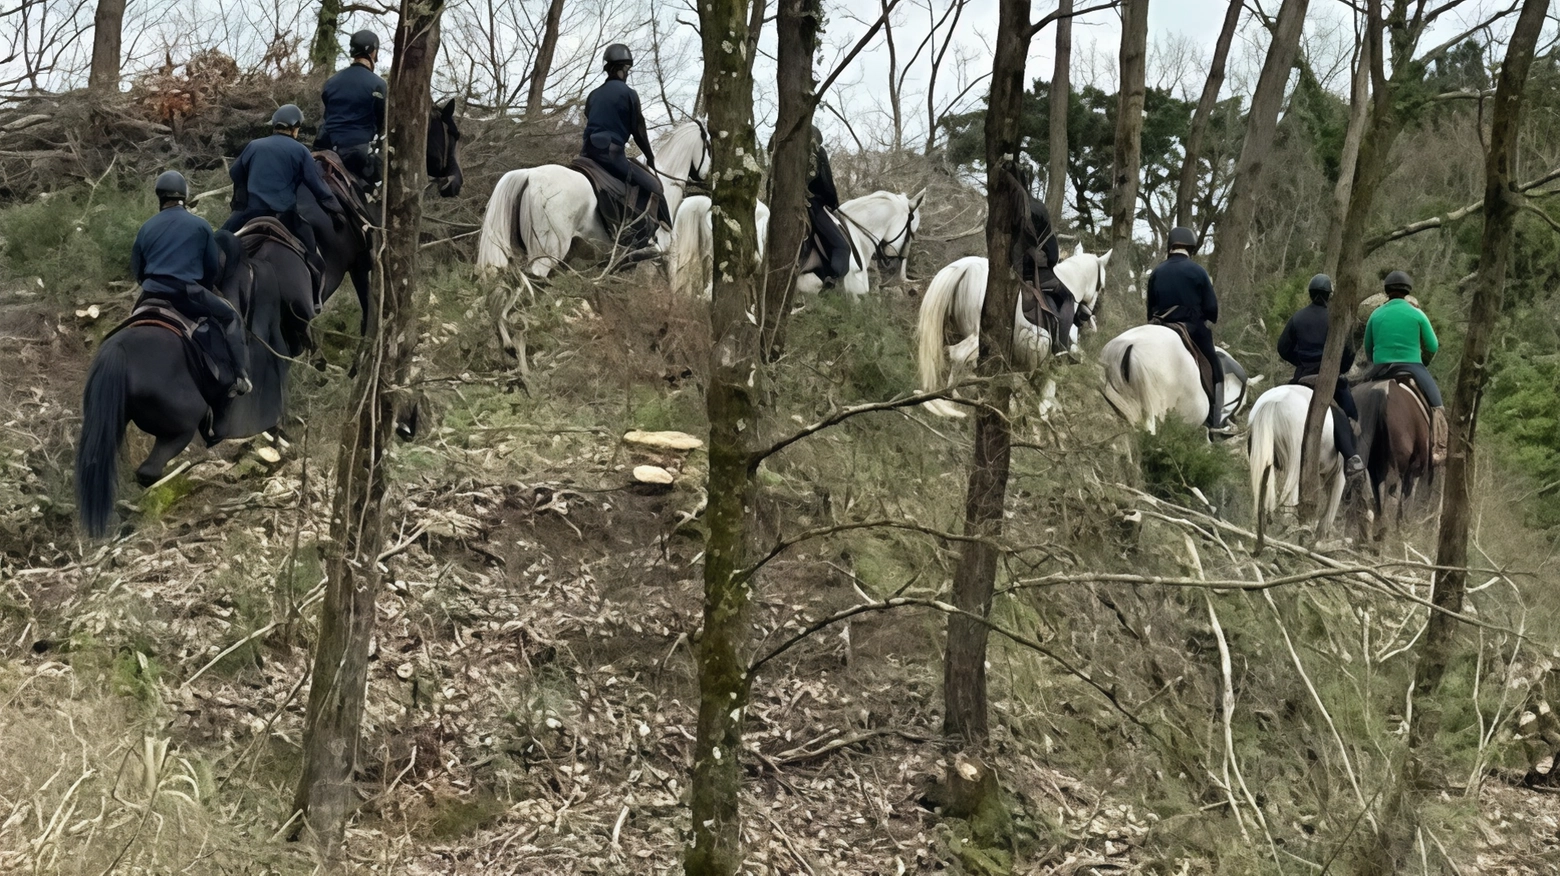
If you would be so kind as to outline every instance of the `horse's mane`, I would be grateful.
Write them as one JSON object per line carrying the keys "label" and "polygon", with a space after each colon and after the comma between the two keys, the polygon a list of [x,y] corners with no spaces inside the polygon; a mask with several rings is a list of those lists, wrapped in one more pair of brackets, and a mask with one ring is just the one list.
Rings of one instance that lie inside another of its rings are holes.
{"label": "horse's mane", "polygon": [[[703,127],[698,121],[690,120],[676,125],[655,144],[658,166],[663,172],[673,176],[681,176],[687,173],[687,169],[694,166],[695,160],[705,151]],[[707,172],[708,167],[699,167],[700,174]]]}

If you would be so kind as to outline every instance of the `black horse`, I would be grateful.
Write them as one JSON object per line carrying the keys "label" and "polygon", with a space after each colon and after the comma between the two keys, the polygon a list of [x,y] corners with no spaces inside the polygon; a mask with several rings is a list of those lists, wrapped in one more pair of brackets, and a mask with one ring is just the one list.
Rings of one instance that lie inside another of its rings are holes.
{"label": "black horse", "polygon": [[[373,262],[368,235],[360,223],[348,222],[338,231],[306,187],[299,190],[299,213],[313,226],[325,269],[322,287],[322,303],[333,295],[345,278],[351,277],[361,310],[360,332],[367,334],[370,293],[369,276]],[[456,101],[452,99],[442,106],[435,106],[431,112],[427,137],[426,170],[430,179],[436,181],[441,197],[457,197],[464,183],[458,153],[460,135],[455,118]]]}
{"label": "black horse", "polygon": [[167,463],[199,433],[210,443],[226,438],[250,436],[273,427],[280,421],[291,358],[306,347],[308,322],[313,314],[309,273],[303,258],[285,245],[265,239],[246,257],[230,237],[222,235],[228,257],[218,291],[243,314],[248,330],[253,391],[229,402],[213,418],[182,340],[171,329],[150,325],[132,325],[116,332],[103,343],[91,365],[83,395],[83,420],[74,468],[79,514],[86,532],[93,537],[105,536],[111,521],[118,483],[117,458],[129,421],[155,438],[155,447],[136,471],[137,482],[146,487],[160,479]]}

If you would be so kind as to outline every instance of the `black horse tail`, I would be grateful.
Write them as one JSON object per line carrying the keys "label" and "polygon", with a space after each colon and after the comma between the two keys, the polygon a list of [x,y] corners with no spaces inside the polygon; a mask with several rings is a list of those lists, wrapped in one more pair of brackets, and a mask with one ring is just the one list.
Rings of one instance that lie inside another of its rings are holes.
{"label": "black horse tail", "polygon": [[94,361],[89,372],[83,395],[83,418],[75,465],[75,482],[80,520],[90,538],[100,538],[107,534],[114,506],[118,476],[117,466],[119,447],[127,428],[126,404],[128,388],[128,366],[125,352],[118,344],[104,346]]}
{"label": "black horse tail", "polygon": [[1132,383],[1131,372],[1131,367],[1133,346],[1129,345],[1123,354],[1120,366],[1120,373],[1123,381],[1128,384]]}

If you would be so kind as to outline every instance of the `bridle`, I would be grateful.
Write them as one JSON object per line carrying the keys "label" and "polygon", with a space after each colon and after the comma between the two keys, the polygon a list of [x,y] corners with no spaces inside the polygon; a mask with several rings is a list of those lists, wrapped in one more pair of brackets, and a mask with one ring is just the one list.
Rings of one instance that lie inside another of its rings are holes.
{"label": "bridle", "polygon": [[[878,237],[869,229],[842,209],[834,212],[855,227],[874,242],[872,260],[883,271],[893,270],[906,260],[908,250],[913,244],[916,232],[914,226],[920,204],[912,204],[907,214],[904,225],[899,232],[889,237]],[[890,254],[889,249],[892,245],[894,252]]]}
{"label": "bridle", "polygon": [[[679,177],[658,168],[655,173],[669,181],[681,184],[685,187],[695,184],[704,184],[706,177],[698,171],[696,164],[690,168],[687,177]],[[703,122],[697,119],[690,119],[697,126],[700,133],[703,154],[707,160],[710,156],[711,143],[707,128]]]}

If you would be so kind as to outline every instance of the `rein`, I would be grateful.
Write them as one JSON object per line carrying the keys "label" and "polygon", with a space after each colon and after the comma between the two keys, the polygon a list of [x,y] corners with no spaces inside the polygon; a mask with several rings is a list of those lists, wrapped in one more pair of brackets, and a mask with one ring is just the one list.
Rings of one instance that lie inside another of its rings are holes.
{"label": "rein", "polygon": [[[903,261],[908,258],[904,253],[914,242],[915,233],[913,226],[918,208],[918,205],[908,211],[903,228],[891,237],[878,237],[869,229],[842,209],[833,212],[859,230],[874,242],[873,260],[883,270],[890,269],[895,261]],[[888,254],[887,249],[892,244],[896,250],[893,255]]]}

